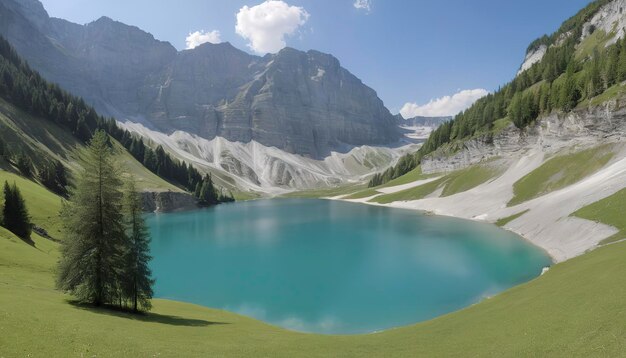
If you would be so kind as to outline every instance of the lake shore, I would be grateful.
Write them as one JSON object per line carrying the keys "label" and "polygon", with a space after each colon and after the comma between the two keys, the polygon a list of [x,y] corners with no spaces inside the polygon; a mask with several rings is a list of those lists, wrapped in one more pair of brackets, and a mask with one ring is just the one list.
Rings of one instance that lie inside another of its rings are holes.
{"label": "lake shore", "polygon": [[598,201],[619,191],[623,186],[621,174],[626,173],[626,157],[623,152],[616,155],[613,161],[597,172],[570,186],[511,207],[506,204],[514,197],[513,184],[543,164],[546,155],[541,148],[534,148],[517,154],[508,159],[508,169],[498,177],[467,191],[447,197],[440,197],[441,191],[439,190],[423,199],[411,201],[399,201],[388,204],[382,204],[370,201],[375,197],[417,185],[421,185],[424,181],[404,185],[400,188],[386,188],[385,192],[365,198],[353,200],[345,199],[346,195],[326,198],[332,200],[340,200],[363,204],[407,209],[431,213],[436,215],[453,217],[494,224],[497,220],[522,213],[519,217],[501,227],[515,233],[548,252],[555,263],[563,262],[597,248],[603,240],[617,233],[617,229],[607,225],[571,216],[577,210]]}

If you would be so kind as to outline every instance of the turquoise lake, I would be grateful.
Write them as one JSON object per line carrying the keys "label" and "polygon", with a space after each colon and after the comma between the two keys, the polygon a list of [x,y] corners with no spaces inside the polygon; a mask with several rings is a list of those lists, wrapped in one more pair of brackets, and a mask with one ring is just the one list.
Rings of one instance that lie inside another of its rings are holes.
{"label": "turquoise lake", "polygon": [[468,306],[538,276],[552,262],[546,253],[517,236],[494,226],[450,218],[422,215],[416,212],[326,200],[276,199],[227,204],[199,211],[168,214],[150,214],[146,216],[152,238],[152,266],[156,297],[184,301],[234,312],[297,331],[333,334],[351,334],[373,332],[424,321]]}

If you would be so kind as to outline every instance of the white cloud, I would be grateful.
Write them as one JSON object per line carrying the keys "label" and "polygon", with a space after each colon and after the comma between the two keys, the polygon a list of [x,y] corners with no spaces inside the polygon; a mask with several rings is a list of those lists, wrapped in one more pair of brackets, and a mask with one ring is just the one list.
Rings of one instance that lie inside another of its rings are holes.
{"label": "white cloud", "polygon": [[207,43],[211,43],[216,44],[221,42],[221,34],[219,30],[215,30],[208,32],[202,31],[197,31],[189,34],[186,38],[186,43],[187,49],[192,49],[202,44]]}
{"label": "white cloud", "polygon": [[285,37],[294,34],[299,27],[305,24],[310,15],[304,8],[295,6],[290,6],[282,0],[269,0],[252,7],[245,6],[240,9],[236,16],[237,21],[236,28],[236,33],[249,41],[248,46],[254,51],[261,54],[268,53],[276,53],[286,46]]}
{"label": "white cloud", "polygon": [[356,9],[363,10],[370,12],[371,10],[371,0],[355,0],[354,4],[353,5]]}
{"label": "white cloud", "polygon": [[475,102],[489,93],[486,89],[472,89],[470,90],[463,90],[451,96],[446,96],[436,99],[431,100],[428,104],[423,105],[419,105],[415,103],[406,103],[400,111],[401,115],[405,118],[411,118],[417,116],[435,117],[438,116],[453,116],[468,108]]}

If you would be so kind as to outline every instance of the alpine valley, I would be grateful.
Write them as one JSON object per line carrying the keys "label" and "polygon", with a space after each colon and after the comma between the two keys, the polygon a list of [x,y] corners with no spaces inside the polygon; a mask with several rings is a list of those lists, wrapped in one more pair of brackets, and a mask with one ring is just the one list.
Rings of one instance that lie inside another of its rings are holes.
{"label": "alpine valley", "polygon": [[[236,34],[250,41],[250,53],[218,40],[181,51],[139,28],[104,17],[83,25],[50,16],[39,0],[0,0],[0,181],[4,182],[0,218],[0,356],[66,356],[437,357],[626,357],[626,0],[590,0],[552,33],[533,40],[510,70],[510,81],[448,113],[431,108],[458,100],[450,95],[430,102],[431,110],[410,112],[439,116],[406,118],[391,113],[376,93],[329,54],[285,47],[262,56],[252,55],[254,39],[239,28]],[[279,19],[272,11],[296,12],[300,24],[311,14],[282,0],[260,0],[242,5],[236,20]],[[385,9],[410,7],[409,2],[350,0],[340,6],[370,20]],[[478,27],[492,25],[479,2],[466,2],[460,11]],[[340,2],[316,1],[316,10],[334,8]],[[508,2],[492,1],[493,9],[519,9]],[[570,1],[554,0],[541,6],[566,8]],[[431,31],[438,44],[451,39],[443,32]],[[440,56],[439,61],[463,61],[463,56]],[[393,54],[384,65],[390,68],[401,54]],[[438,1],[423,1],[424,14]],[[502,11],[501,16],[523,17],[521,13]]]}

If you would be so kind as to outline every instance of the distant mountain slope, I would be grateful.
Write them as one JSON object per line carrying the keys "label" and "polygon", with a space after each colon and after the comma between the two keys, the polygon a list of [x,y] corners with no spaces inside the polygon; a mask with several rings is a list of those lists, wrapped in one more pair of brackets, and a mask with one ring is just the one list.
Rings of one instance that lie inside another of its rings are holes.
{"label": "distant mountain slope", "polygon": [[205,44],[195,49],[178,52],[168,43],[155,40],[149,33],[104,17],[84,26],[49,17],[38,0],[0,0],[0,31],[32,65],[48,79],[58,83],[71,92],[81,96],[101,113],[140,122],[166,133],[183,130],[207,139],[222,137],[230,141],[248,142],[253,141],[293,153],[320,159],[330,154],[332,150],[346,151],[354,146],[391,144],[402,137],[392,116],[374,91],[341,66],[337,58],[315,51],[303,52],[287,48],[274,55],[252,56],[227,44]]}
{"label": "distant mountain slope", "polygon": [[418,141],[418,142],[425,141],[433,131],[446,122],[451,120],[453,117],[428,117],[418,116],[407,119],[403,118],[401,114],[395,116],[397,125],[405,131],[405,136]]}
{"label": "distant mountain slope", "polygon": [[405,127],[429,127],[435,129],[444,123],[453,119],[453,116],[446,116],[432,117],[418,116],[406,119],[402,117],[399,113],[396,117],[396,121],[400,126]]}

